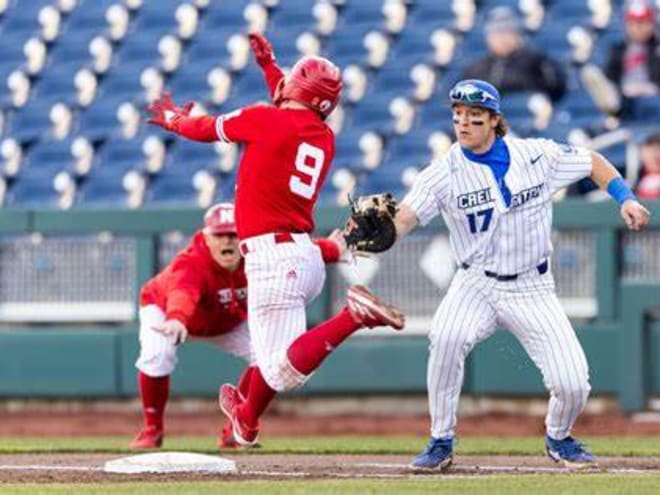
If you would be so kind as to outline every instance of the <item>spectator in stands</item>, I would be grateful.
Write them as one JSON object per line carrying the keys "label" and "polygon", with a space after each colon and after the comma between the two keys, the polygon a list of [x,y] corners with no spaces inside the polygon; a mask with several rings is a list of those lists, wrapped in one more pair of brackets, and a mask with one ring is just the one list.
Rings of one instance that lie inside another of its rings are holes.
{"label": "spectator in stands", "polygon": [[620,90],[622,95],[629,99],[646,96],[653,96],[659,94],[660,84],[660,48],[657,37],[654,31],[655,23],[655,16],[654,7],[646,0],[635,0],[629,2],[625,8],[625,19],[626,39],[616,43],[611,47],[608,60],[605,69],[605,74]]}
{"label": "spectator in stands", "polygon": [[515,12],[509,7],[497,7],[489,11],[485,27],[485,31],[489,54],[471,64],[462,75],[461,79],[477,79],[488,80],[504,93],[520,91],[534,91],[543,92],[554,101],[562,97],[566,89],[566,79],[565,75],[557,63],[542,53],[532,49],[525,45],[522,22]]}
{"label": "spectator in stands", "polygon": [[640,175],[640,179],[636,187],[636,193],[640,199],[649,200],[656,200],[660,199],[660,131],[656,131],[647,137],[642,144],[640,150],[640,160],[642,165],[642,169]]}

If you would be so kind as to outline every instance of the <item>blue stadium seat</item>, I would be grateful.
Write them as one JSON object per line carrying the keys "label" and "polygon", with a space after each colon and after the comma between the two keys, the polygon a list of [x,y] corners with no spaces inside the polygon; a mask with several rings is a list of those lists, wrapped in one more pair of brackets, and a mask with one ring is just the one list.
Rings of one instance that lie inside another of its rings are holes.
{"label": "blue stadium seat", "polygon": [[96,27],[82,27],[69,30],[59,38],[49,53],[49,63],[52,68],[61,64],[70,64],[75,62],[82,66],[86,62],[92,59],[89,53],[89,42],[96,36],[100,34]]}
{"label": "blue stadium seat", "polygon": [[12,6],[6,12],[2,22],[2,28],[3,38],[5,33],[12,32],[24,32],[32,34],[36,33],[40,27],[38,21],[38,13],[42,8],[51,3],[45,0],[32,0],[28,1],[12,2]]}
{"label": "blue stadium seat", "polygon": [[363,133],[364,132],[358,131],[350,131],[342,132],[336,139],[336,149],[337,151],[333,166],[337,168],[361,168],[362,153],[359,147],[359,140]]}
{"label": "blue stadium seat", "polygon": [[128,170],[121,171],[115,168],[110,164],[107,163],[91,172],[88,178],[80,187],[78,191],[78,204],[83,207],[87,207],[91,206],[98,207],[103,206],[122,207],[126,207],[126,192],[123,187],[123,175]]}
{"label": "blue stadium seat", "polygon": [[233,0],[229,2],[210,2],[205,15],[205,23],[208,28],[212,28],[226,26],[231,26],[237,31],[241,31],[245,24],[245,20],[243,17],[243,9],[249,4],[251,0]]}
{"label": "blue stadium seat", "polygon": [[114,138],[105,143],[100,150],[100,156],[102,163],[102,168],[110,168],[117,171],[121,176],[130,169],[137,168],[144,162],[145,157],[142,150],[143,139],[139,137],[132,139],[128,139]]}
{"label": "blue stadium seat", "polygon": [[296,30],[303,29],[307,29],[312,30],[315,20],[312,14],[312,9],[309,2],[280,2],[276,9],[274,9],[269,19],[269,26],[276,30],[284,28],[292,28]]}
{"label": "blue stadium seat", "polygon": [[179,170],[179,167],[171,167],[163,172],[153,179],[149,186],[145,199],[145,204],[193,204],[197,195],[197,191],[193,188],[191,175],[185,170]]}
{"label": "blue stadium seat", "polygon": [[502,96],[502,110],[508,119],[512,118],[527,117],[531,117],[531,112],[528,107],[528,103],[530,98],[535,92],[523,91],[524,92],[519,92],[504,94]]}
{"label": "blue stadium seat", "polygon": [[140,77],[143,70],[150,65],[147,61],[141,61],[128,64],[123,64],[111,70],[104,79],[101,80],[99,86],[99,98],[109,98],[113,100],[123,99],[126,100],[143,98],[143,89],[140,83]]}
{"label": "blue stadium seat", "polygon": [[169,167],[178,170],[182,173],[191,176],[199,169],[208,168],[212,168],[219,161],[219,155],[216,153],[212,144],[196,142],[181,138],[176,140],[169,151],[170,159],[170,163]]}
{"label": "blue stadium seat", "polygon": [[78,118],[80,135],[81,134],[95,141],[102,140],[117,131],[119,124],[116,115],[118,105],[125,100],[122,98],[107,93],[97,98],[90,106],[79,114]]}
{"label": "blue stadium seat", "polygon": [[389,112],[389,105],[391,101],[390,95],[368,94],[359,102],[352,113],[350,121],[346,122],[347,128],[358,131],[365,132],[369,130],[373,130],[383,133],[389,132],[390,126],[391,116]]}
{"label": "blue stadium seat", "polygon": [[[37,80],[33,91],[47,96],[49,100],[55,100],[64,102],[70,104],[74,102],[76,91],[74,81],[74,77],[75,73],[81,66],[80,62],[74,60],[51,65],[43,72],[43,76]],[[32,95],[39,97],[36,93]]]}
{"label": "blue stadium seat", "polygon": [[428,133],[418,132],[420,133],[410,133],[405,136],[395,138],[388,145],[384,159],[381,165],[374,171],[372,180],[379,182],[382,190],[399,189],[403,186],[401,182],[401,178],[404,170],[410,167],[423,168],[430,162],[432,155],[427,143],[428,137]]}
{"label": "blue stadium seat", "polygon": [[201,24],[198,32],[192,40],[184,56],[184,60],[189,63],[198,64],[208,63],[212,65],[216,65],[228,57],[228,52],[226,46],[227,41],[233,34],[242,32],[240,28],[234,25],[211,25],[207,24]]}
{"label": "blue stadium seat", "polygon": [[15,112],[11,120],[11,128],[8,134],[19,141],[24,142],[32,141],[47,133],[50,129],[49,112],[54,101],[38,98],[31,101],[24,107]]}
{"label": "blue stadium seat", "polygon": [[531,45],[560,62],[565,63],[570,62],[572,49],[567,39],[567,32],[576,24],[570,20],[558,19],[544,22],[544,27],[531,36]]}
{"label": "blue stadium seat", "polygon": [[52,139],[43,139],[34,144],[28,151],[26,158],[24,159],[22,171],[34,175],[50,174],[54,171],[62,171],[68,169],[73,163],[73,157],[71,153],[71,148],[72,138],[60,140]]}
{"label": "blue stadium seat", "polygon": [[43,173],[38,175],[30,174],[21,177],[10,189],[7,198],[7,204],[11,206],[30,207],[48,207],[53,208],[57,207],[58,194],[53,187],[53,181],[59,170],[48,169],[48,173]]}
{"label": "blue stadium seat", "polygon": [[365,60],[366,51],[363,44],[363,37],[370,31],[375,29],[375,25],[368,23],[352,23],[342,27],[340,31],[336,31],[328,41],[325,51],[330,59],[337,64],[342,67],[352,63],[359,63]]}
{"label": "blue stadium seat", "polygon": [[415,25],[415,29],[405,29],[400,35],[398,39],[392,48],[392,60],[400,59],[409,63],[424,61],[431,61],[433,54],[433,47],[430,42],[430,35],[440,27],[434,24],[419,26]]}
{"label": "blue stadium seat", "polygon": [[361,23],[369,23],[376,27],[379,22],[383,20],[382,10],[383,0],[361,0],[348,2],[341,14],[342,19],[346,24]]}
{"label": "blue stadium seat", "polygon": [[158,50],[158,43],[163,36],[168,33],[169,29],[151,29],[131,33],[127,35],[124,41],[120,46],[117,52],[117,55],[122,63],[126,61],[132,63],[139,62],[155,64],[158,60],[160,56]]}
{"label": "blue stadium seat", "polygon": [[266,33],[267,37],[274,47],[279,63],[283,66],[290,66],[294,64],[301,55],[296,46],[296,40],[299,35],[308,29],[301,27],[291,27],[285,26],[281,28],[268,29]]}
{"label": "blue stadium seat", "polygon": [[558,114],[562,114],[569,119],[565,122],[577,127],[588,127],[593,125],[603,118],[603,115],[595,104],[587,91],[581,88],[577,88],[569,92],[556,104],[555,111]]}
{"label": "blue stadium seat", "polygon": [[107,27],[107,23],[105,19],[105,12],[112,4],[117,3],[116,0],[78,0],[77,5],[69,15],[67,19],[66,26],[69,33],[79,29],[96,29],[100,33],[103,28]]}
{"label": "blue stadium seat", "polygon": [[168,2],[158,1],[154,2],[144,1],[138,11],[134,21],[137,32],[141,37],[146,32],[154,31],[163,34],[173,29],[176,26],[175,11],[178,2]]}

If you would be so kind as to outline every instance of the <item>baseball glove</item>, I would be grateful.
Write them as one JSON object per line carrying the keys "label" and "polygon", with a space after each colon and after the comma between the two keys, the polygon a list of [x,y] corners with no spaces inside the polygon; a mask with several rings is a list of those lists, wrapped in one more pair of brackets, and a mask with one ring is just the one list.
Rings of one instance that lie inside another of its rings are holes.
{"label": "baseball glove", "polygon": [[363,196],[351,201],[351,215],[346,224],[344,231],[344,235],[347,244],[352,250],[376,253],[385,251],[393,245],[396,239],[396,229],[394,223],[394,218],[398,210],[396,201],[390,193],[384,193],[375,195]]}

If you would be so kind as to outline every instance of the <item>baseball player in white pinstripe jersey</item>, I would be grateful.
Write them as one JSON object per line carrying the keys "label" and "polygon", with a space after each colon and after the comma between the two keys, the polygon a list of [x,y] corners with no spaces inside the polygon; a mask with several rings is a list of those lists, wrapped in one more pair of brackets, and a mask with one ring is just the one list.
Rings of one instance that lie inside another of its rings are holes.
{"label": "baseball player in white pinstripe jersey", "polygon": [[572,327],[557,298],[549,266],[551,252],[552,195],[558,190],[584,177],[589,177],[616,200],[628,229],[638,231],[648,223],[649,213],[637,200],[616,169],[601,154],[545,139],[519,139],[506,136],[506,124],[500,112],[500,97],[496,88],[482,80],[463,80],[450,91],[454,128],[457,140],[445,155],[422,171],[403,200],[395,221],[398,240],[419,224],[424,225],[441,213],[449,230],[453,253],[460,267],[434,317],[430,334],[430,353],[427,376],[431,424],[431,439],[425,449],[412,460],[412,467],[419,469],[442,469],[451,465],[456,414],[464,373],[464,361],[475,345],[490,336],[499,325],[512,332],[541,371],[550,395],[546,424],[546,451],[551,458],[570,467],[592,466],[596,459],[582,444],[570,436],[572,426],[585,405],[590,390],[588,366],[584,353]]}

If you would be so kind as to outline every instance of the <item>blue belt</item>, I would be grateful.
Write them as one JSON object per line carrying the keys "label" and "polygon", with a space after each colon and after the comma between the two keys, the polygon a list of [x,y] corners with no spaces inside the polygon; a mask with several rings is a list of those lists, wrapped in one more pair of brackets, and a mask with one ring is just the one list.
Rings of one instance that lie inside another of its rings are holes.
{"label": "blue belt", "polygon": [[[508,275],[498,274],[494,272],[486,270],[484,273],[487,277],[493,278],[498,281],[513,281],[518,278],[519,274],[512,274]],[[539,274],[544,274],[547,272],[549,265],[547,260],[542,261],[536,268]],[[464,262],[460,264],[462,269],[467,269],[471,266]]]}

